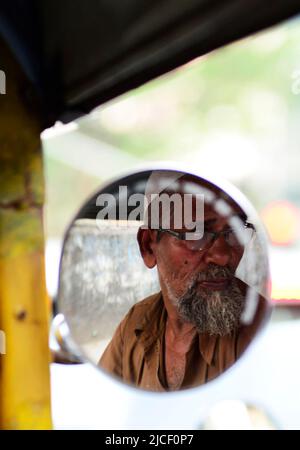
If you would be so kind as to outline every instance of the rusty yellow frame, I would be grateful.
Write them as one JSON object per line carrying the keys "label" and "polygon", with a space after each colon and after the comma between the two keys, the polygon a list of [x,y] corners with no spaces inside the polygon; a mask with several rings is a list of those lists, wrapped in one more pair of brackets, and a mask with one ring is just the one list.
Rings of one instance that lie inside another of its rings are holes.
{"label": "rusty yellow frame", "polygon": [[[43,218],[44,184],[42,156],[40,138],[41,124],[35,105],[34,95],[27,80],[5,44],[0,40],[1,65],[0,69],[6,73],[6,94],[0,94],[0,326],[2,341],[2,350],[0,356],[0,429],[51,429],[50,394],[50,379],[49,370],[50,356],[48,342],[49,309],[45,285]],[[3,339],[5,333],[5,355]]]}

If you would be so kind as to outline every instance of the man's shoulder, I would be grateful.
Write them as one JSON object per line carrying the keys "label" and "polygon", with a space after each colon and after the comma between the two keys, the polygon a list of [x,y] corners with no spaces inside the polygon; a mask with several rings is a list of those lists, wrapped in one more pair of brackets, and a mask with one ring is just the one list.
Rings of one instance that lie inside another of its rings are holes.
{"label": "man's shoulder", "polygon": [[152,314],[154,314],[161,301],[162,296],[161,292],[159,292],[149,296],[133,305],[125,317],[127,326],[129,323],[133,326],[138,328],[142,326]]}
{"label": "man's shoulder", "polygon": [[160,300],[161,296],[161,292],[157,292],[157,293],[151,295],[136,303],[132,308],[138,310],[145,308],[148,308],[153,305],[158,301]]}

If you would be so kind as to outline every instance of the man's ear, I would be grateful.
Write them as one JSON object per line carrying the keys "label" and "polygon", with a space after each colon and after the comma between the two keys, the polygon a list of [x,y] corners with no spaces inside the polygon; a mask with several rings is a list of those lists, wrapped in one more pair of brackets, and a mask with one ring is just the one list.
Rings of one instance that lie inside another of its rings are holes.
{"label": "man's ear", "polygon": [[156,257],[153,251],[153,244],[155,244],[155,231],[148,229],[144,229],[140,227],[137,234],[137,238],[140,250],[140,252],[143,258],[145,265],[149,268],[153,268],[156,264]]}

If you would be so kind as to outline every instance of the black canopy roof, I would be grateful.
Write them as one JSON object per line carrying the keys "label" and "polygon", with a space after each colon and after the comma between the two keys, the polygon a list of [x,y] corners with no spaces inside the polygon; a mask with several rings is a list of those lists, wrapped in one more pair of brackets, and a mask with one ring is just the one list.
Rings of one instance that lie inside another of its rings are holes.
{"label": "black canopy roof", "polygon": [[290,0],[92,0],[1,0],[0,9],[0,32],[13,51],[40,97],[46,126],[50,125],[57,120],[68,121],[88,112],[98,105],[144,83],[149,80],[232,41],[238,39],[288,18],[300,12],[300,0]]}

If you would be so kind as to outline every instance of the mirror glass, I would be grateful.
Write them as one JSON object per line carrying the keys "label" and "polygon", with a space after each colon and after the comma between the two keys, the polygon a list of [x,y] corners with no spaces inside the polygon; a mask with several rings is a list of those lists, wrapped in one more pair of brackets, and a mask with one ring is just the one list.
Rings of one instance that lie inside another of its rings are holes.
{"label": "mirror glass", "polygon": [[269,317],[270,310],[269,293],[269,270],[265,233],[256,212],[243,195],[231,185],[214,181],[194,173],[171,169],[141,170],[114,181],[98,190],[82,207],[66,233],[60,268],[58,309],[64,316],[70,331],[70,335],[83,357],[114,377],[133,386],[152,391],[165,392],[200,386],[220,375],[237,361]]}

